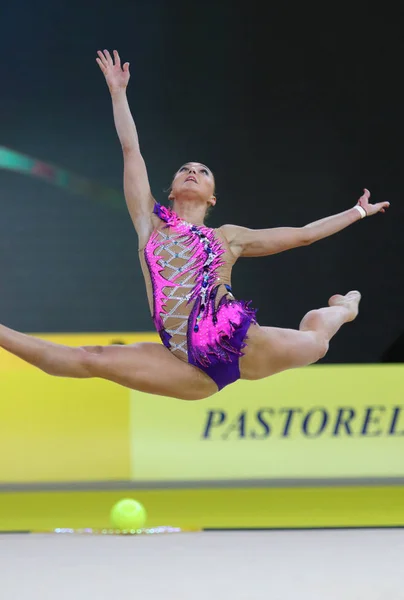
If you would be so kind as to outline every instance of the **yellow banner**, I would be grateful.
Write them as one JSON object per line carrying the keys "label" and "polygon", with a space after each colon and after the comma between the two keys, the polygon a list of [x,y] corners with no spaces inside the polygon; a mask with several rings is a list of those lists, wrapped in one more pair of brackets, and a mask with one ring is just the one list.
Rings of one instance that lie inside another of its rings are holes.
{"label": "yellow banner", "polygon": [[[54,378],[43,373],[4,351],[0,351],[0,483],[24,483],[128,480],[145,481],[179,481],[255,479],[379,478],[404,477],[404,365],[316,366],[287,372],[259,382],[238,382],[211,398],[198,402],[187,402],[132,392],[107,381]],[[54,342],[75,346],[157,340],[155,334],[118,334],[38,335]]]}
{"label": "yellow banner", "polygon": [[330,366],[318,365],[287,372],[258,382],[240,381],[208,399],[198,402],[187,402],[133,392],[131,396],[131,428],[132,478],[143,481],[163,481],[247,479],[379,478],[404,477],[404,365]]}

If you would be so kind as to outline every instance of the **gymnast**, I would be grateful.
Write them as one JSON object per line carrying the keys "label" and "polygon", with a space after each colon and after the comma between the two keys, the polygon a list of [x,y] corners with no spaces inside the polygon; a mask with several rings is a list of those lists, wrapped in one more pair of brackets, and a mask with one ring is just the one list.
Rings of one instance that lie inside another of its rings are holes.
{"label": "gymnast", "polygon": [[332,235],[363,218],[386,210],[390,202],[369,203],[370,193],[366,188],[355,206],[341,213],[318,220],[303,227],[284,227],[254,230],[230,224],[213,229],[203,225],[207,211],[216,204],[214,175],[208,167],[198,162],[189,162],[180,167],[173,178],[169,194],[170,208],[155,201],[151,191],[144,159],[141,154],[136,127],[127,101],[126,90],[130,76],[128,62],[122,66],[118,52],[98,51],[97,62],[104,76],[111,95],[114,121],[123,152],[125,200],[139,240],[139,257],[154,324],[163,344],[142,342],[128,345],[70,347],[53,343],[0,326],[0,347],[51,375],[78,378],[103,378],[134,390],[187,400],[196,400],[208,397],[239,379],[256,380],[287,370],[315,363],[327,354],[330,341],[343,324],[354,320],[358,313],[360,293],[356,291],[330,297],[327,307],[312,310],[303,317],[298,330],[262,326],[257,323],[255,313],[248,302],[236,300],[231,288],[231,270],[238,258],[266,256],[309,244]]}

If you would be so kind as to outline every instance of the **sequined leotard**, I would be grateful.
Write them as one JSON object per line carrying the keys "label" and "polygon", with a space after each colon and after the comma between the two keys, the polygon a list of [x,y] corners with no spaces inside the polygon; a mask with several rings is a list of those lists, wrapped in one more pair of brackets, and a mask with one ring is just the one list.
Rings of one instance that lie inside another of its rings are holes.
{"label": "sequined leotard", "polygon": [[170,209],[155,203],[154,214],[158,216],[161,223],[152,233],[144,249],[144,256],[141,260],[145,276],[150,275],[152,287],[152,313],[155,326],[165,346],[181,359],[203,370],[214,380],[220,390],[240,377],[239,360],[249,327],[255,320],[255,312],[247,303],[235,300],[232,294],[230,283],[231,252],[223,235],[208,227],[193,225],[182,220]]}

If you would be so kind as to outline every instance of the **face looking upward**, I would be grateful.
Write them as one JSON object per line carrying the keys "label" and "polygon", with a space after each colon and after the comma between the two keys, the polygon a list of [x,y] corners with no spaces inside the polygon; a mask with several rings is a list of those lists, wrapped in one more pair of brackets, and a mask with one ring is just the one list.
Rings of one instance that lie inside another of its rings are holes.
{"label": "face looking upward", "polygon": [[212,172],[203,164],[196,162],[190,162],[182,166],[175,175],[172,184],[169,199],[173,201],[182,199],[187,200],[199,199],[204,201],[209,206],[214,206],[216,202],[215,194],[215,181]]}

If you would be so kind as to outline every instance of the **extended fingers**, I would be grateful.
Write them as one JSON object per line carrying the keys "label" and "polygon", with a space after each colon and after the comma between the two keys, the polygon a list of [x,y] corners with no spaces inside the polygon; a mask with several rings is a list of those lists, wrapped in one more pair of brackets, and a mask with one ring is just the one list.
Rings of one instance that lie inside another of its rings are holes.
{"label": "extended fingers", "polygon": [[121,67],[121,62],[119,54],[117,50],[114,50],[113,52],[115,64],[116,65],[120,67]]}
{"label": "extended fingers", "polygon": [[96,60],[96,61],[100,68],[103,73],[106,74],[107,67],[106,67],[101,59],[97,57]]}
{"label": "extended fingers", "polygon": [[373,205],[376,209],[377,212],[385,213],[388,208],[389,208],[390,204],[390,202],[386,202],[388,201],[379,203]]}
{"label": "extended fingers", "polygon": [[[106,69],[108,66],[108,62],[106,57],[102,51],[98,50],[97,52],[99,59],[99,60]],[[98,60],[97,61],[98,63]]]}
{"label": "extended fingers", "polygon": [[[107,68],[116,66],[121,68],[121,60],[118,51],[114,49],[113,54],[114,58],[112,58],[108,50],[105,49],[104,51],[97,50],[98,57],[96,60],[105,75]],[[124,64],[124,70],[128,71],[129,63]]]}
{"label": "extended fingers", "polygon": [[104,55],[107,62],[108,66],[113,66],[113,64],[114,64],[111,56],[108,50],[106,49],[104,49]]}

